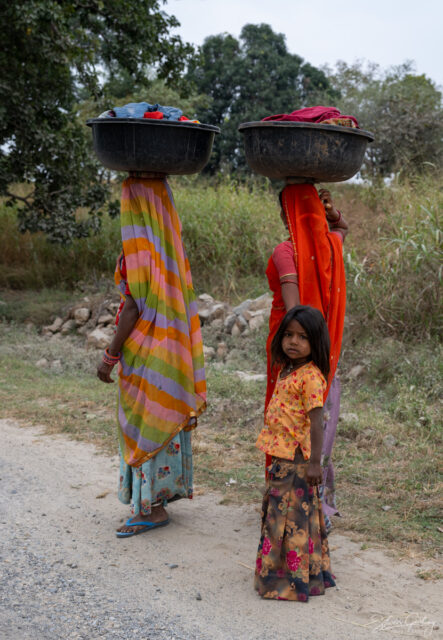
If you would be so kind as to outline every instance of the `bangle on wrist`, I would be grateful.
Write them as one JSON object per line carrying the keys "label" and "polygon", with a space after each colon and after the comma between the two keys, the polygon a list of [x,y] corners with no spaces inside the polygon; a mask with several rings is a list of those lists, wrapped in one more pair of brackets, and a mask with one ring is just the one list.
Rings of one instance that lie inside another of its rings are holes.
{"label": "bangle on wrist", "polygon": [[113,366],[120,360],[121,356],[121,352],[120,352],[115,356],[111,355],[107,347],[104,352],[103,357],[102,359],[104,363]]}

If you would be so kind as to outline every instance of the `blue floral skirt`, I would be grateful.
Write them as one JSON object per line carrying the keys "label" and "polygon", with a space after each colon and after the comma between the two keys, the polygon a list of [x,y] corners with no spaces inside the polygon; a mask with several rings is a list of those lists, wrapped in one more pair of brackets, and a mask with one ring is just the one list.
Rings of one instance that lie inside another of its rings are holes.
{"label": "blue floral skirt", "polygon": [[124,460],[120,452],[120,472],[118,494],[119,500],[125,504],[130,504],[131,512],[134,516],[140,514],[149,516],[152,507],[162,504],[164,507],[169,502],[177,499],[193,497],[193,471],[191,433],[182,430],[158,454],[137,468],[129,466]]}

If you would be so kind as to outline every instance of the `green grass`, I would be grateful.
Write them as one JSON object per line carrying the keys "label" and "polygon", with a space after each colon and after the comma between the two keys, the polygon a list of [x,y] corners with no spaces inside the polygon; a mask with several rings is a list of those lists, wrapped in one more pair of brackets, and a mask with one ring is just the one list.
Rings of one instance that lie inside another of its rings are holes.
{"label": "green grass", "polygon": [[431,336],[440,337],[442,330],[441,298],[443,245],[442,221],[443,201],[442,179],[423,177],[413,184],[394,184],[390,187],[361,191],[362,199],[371,205],[369,210],[373,215],[362,222],[367,224],[372,236],[372,246],[367,246],[363,254],[361,246],[347,243],[346,256],[348,303],[353,319],[365,329],[367,325],[382,334],[409,339],[413,336],[420,341]]}
{"label": "green grass", "polygon": [[[432,343],[403,342],[389,338],[372,337],[345,348],[341,359],[343,383],[342,411],[355,414],[358,419],[339,423],[334,459],[338,480],[340,501],[346,520],[342,526],[381,541],[389,541],[404,546],[416,544],[430,553],[442,543],[438,527],[441,522],[441,483],[443,434],[442,423],[442,348]],[[365,374],[351,382],[346,375],[357,362],[365,365]],[[391,507],[387,512],[381,509],[386,505]]]}
{"label": "green grass", "polygon": [[[358,416],[339,423],[333,458],[336,470],[338,504],[343,517],[334,519],[335,527],[359,538],[363,543],[433,555],[442,543],[438,518],[440,514],[442,433],[441,424],[441,386],[434,374],[441,359],[440,352],[429,345],[395,343],[389,346],[385,340],[372,339],[345,351],[342,360],[342,413]],[[93,442],[107,453],[117,452],[115,417],[116,387],[99,382],[95,375],[95,366],[100,354],[85,350],[83,340],[73,336],[57,339],[42,337],[34,329],[12,324],[0,323],[0,399],[3,417],[18,419],[25,423],[45,425],[48,433],[63,432],[74,438]],[[209,405],[194,433],[195,479],[200,491],[215,490],[222,492],[222,502],[260,503],[264,482],[264,455],[253,446],[263,421],[264,382],[245,382],[236,375],[236,370],[264,373],[264,346],[266,334],[265,329],[247,337],[241,337],[231,343],[237,350],[237,358],[225,363],[213,362],[207,368]],[[367,368],[362,376],[352,381],[346,376],[357,362],[363,362]],[[37,368],[35,362],[44,357],[51,363],[59,359],[61,370]],[[222,336],[204,327],[205,343],[216,345]],[[395,444],[386,443],[386,436],[393,437]],[[386,505],[391,507],[387,512],[381,508]]]}
{"label": "green grass", "polygon": [[265,272],[268,259],[275,245],[285,238],[285,231],[280,219],[278,202],[276,193],[265,187],[250,187],[240,186],[233,183],[222,183],[215,187],[200,178],[174,181],[173,186],[176,205],[183,224],[183,238],[190,260],[195,288],[200,291],[208,291],[224,299],[239,299],[243,297],[254,297],[262,293],[266,287]]}
{"label": "green grass", "polygon": [[0,224],[2,231],[0,238],[0,287],[18,290],[31,289],[38,290],[44,288],[73,288],[83,281],[97,285],[105,277],[108,281],[112,276],[121,244],[118,222],[105,216],[102,229],[99,235],[74,241],[71,246],[65,247],[48,243],[42,234],[19,233],[17,227],[16,210],[0,204]]}
{"label": "green grass", "polygon": [[[92,441],[108,452],[116,452],[115,416],[116,408],[115,394],[94,377],[95,364],[97,357],[96,352],[88,352],[79,341],[72,338],[60,340],[49,340],[38,335],[33,329],[25,330],[21,327],[1,324],[0,375],[0,401],[2,408],[2,417],[19,419],[32,424],[43,424],[49,432],[57,432],[66,433],[76,438]],[[49,368],[38,368],[35,363],[44,358],[48,360]],[[60,370],[51,368],[53,361],[60,361]]]}
{"label": "green grass", "polygon": [[8,289],[0,291],[0,320],[22,323],[31,323],[38,327],[49,324],[55,315],[64,316],[69,307],[72,305],[73,297],[72,291],[65,290],[44,288],[38,291],[32,290],[19,291]]}
{"label": "green grass", "polygon": [[[263,421],[263,401],[265,389],[265,382],[243,382],[229,366],[216,367],[211,364],[208,368],[208,394],[209,402],[207,411],[201,417],[194,441],[195,455],[195,469],[196,481],[212,489],[222,490],[226,498],[238,501],[260,501],[264,478],[263,456],[254,446],[258,431]],[[230,479],[236,481],[231,484]]]}
{"label": "green grass", "polygon": [[[423,176],[412,183],[394,183],[390,186],[332,185],[333,196],[349,222],[351,231],[345,244],[345,259],[347,272],[348,312],[364,332],[367,326],[383,334],[401,338],[413,335],[420,339],[441,335],[442,226],[443,193],[441,175]],[[266,289],[265,269],[274,245],[284,239],[286,234],[280,220],[276,187],[265,181],[243,185],[227,181],[215,183],[198,176],[172,178],[171,184],[183,228],[183,237],[191,265],[196,290],[210,292],[223,299],[237,300],[258,295]],[[101,231],[94,237],[77,240],[67,248],[49,244],[41,234],[21,234],[17,231],[16,210],[0,204],[0,288],[21,289],[40,289],[46,287],[75,288],[80,281],[99,287],[111,280],[120,246],[119,221],[104,217]],[[115,196],[121,187],[115,184]]]}
{"label": "green grass", "polygon": [[[191,265],[195,288],[200,291],[210,291],[224,298],[240,299],[244,295],[257,295],[264,290],[266,263],[274,245],[284,237],[284,230],[279,217],[276,195],[267,189],[249,188],[228,183],[214,187],[201,178],[171,178],[176,206],[183,224],[183,237]],[[97,235],[75,241],[67,248],[48,243],[42,234],[19,233],[17,229],[16,209],[0,205],[0,224],[2,231],[0,238],[0,288],[22,289],[39,289],[44,287],[73,288],[80,282],[102,286],[103,279],[112,280],[116,258],[121,249],[119,220],[104,217],[101,231]]]}

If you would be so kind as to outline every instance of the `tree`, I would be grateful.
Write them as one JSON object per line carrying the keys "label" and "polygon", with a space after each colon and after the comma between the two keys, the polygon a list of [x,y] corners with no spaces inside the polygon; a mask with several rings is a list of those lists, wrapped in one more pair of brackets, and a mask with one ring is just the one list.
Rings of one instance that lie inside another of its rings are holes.
{"label": "tree", "polygon": [[[86,235],[97,226],[108,192],[103,173],[90,152],[87,128],[76,119],[76,104],[83,95],[100,96],[103,77],[111,82],[124,73],[135,81],[145,78],[147,65],[154,68],[157,76],[177,86],[187,62],[194,53],[192,46],[183,43],[179,37],[170,35],[170,29],[178,24],[177,20],[161,11],[158,0],[16,0],[10,3],[2,2],[2,49],[0,55],[0,194],[8,196],[10,204],[20,202],[19,221],[22,230],[44,231],[52,241],[65,242],[76,236]],[[91,215],[78,219],[79,208]],[[26,189],[14,187],[17,183],[25,183]]]}
{"label": "tree", "polygon": [[341,94],[337,104],[343,112],[355,115],[358,119],[361,127],[375,133],[375,140],[368,148],[362,174],[372,178],[385,177],[398,172],[405,174],[421,172],[431,164],[441,166],[443,150],[443,120],[442,95],[431,80],[423,75],[415,75],[411,62],[384,71],[377,65],[370,63],[365,66],[360,62],[350,66],[343,62],[338,62],[335,73],[329,72],[329,79],[332,85]]}
{"label": "tree", "polygon": [[301,57],[288,52],[284,35],[275,33],[268,24],[255,25],[249,24],[243,27],[239,41],[228,33],[207,37],[201,48],[202,60],[190,64],[187,78],[194,83],[198,91],[211,96],[211,106],[199,116],[206,122],[223,127],[223,135],[216,139],[212,159],[206,170],[212,173],[221,170],[241,170],[246,167],[239,134],[236,129],[241,122],[258,120],[268,115],[285,112],[290,112],[315,100],[320,94],[334,100],[334,93],[324,72],[303,61]]}

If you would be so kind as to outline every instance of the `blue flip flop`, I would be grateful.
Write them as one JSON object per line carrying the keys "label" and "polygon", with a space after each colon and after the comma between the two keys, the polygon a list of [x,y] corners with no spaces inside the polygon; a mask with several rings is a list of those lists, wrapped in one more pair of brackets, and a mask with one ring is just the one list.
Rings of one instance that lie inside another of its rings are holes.
{"label": "blue flip flop", "polygon": [[159,522],[152,522],[146,521],[133,523],[131,517],[126,521],[125,526],[142,527],[144,528],[136,531],[130,532],[122,532],[116,531],[116,538],[125,538],[134,536],[145,532],[149,530],[169,524],[169,519]]}

